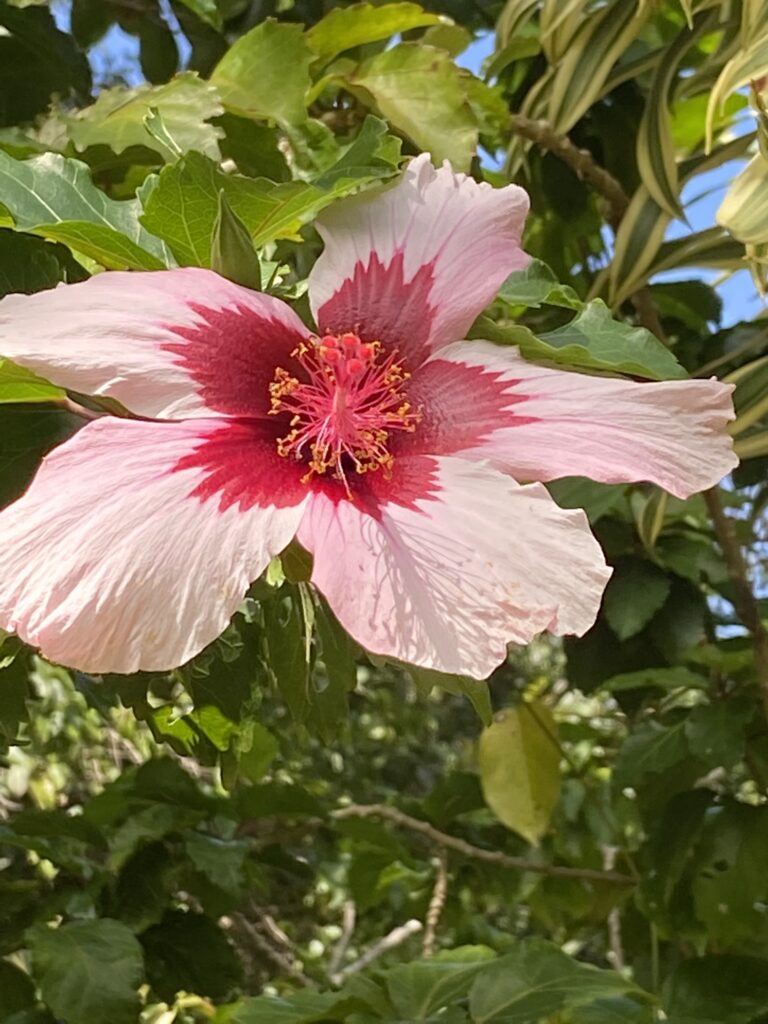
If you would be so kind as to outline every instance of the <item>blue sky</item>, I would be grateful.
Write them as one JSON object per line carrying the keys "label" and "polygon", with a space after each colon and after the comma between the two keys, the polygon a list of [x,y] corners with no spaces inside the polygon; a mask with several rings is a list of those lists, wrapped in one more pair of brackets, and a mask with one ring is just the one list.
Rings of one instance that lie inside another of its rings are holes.
{"label": "blue sky", "polygon": [[[743,162],[733,162],[698,177],[682,190],[690,227],[680,221],[671,223],[667,237],[672,238],[713,226],[717,209],[722,201],[729,183],[742,166]],[[139,85],[143,80],[139,62],[139,40],[114,26],[89,54],[96,80],[118,70],[129,84]],[[751,319],[764,307],[746,269],[719,283],[718,289],[723,301],[723,324],[727,326],[744,319]],[[482,63],[493,49],[493,33],[482,33],[456,61],[475,73],[480,72]],[[674,271],[660,276],[665,280],[699,277],[713,284],[721,275],[718,271],[688,269],[680,272]],[[166,0],[160,0],[170,26],[174,28],[183,66],[189,54],[189,44],[181,32]],[[66,30],[69,26],[69,0],[54,0],[52,8],[59,26]]]}

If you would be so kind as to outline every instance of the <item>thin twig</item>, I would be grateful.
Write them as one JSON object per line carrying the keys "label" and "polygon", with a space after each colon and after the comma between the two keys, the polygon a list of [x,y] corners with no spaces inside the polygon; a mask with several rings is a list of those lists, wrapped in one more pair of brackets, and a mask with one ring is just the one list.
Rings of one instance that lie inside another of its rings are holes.
{"label": "thin twig", "polygon": [[246,933],[251,944],[257,949],[279,969],[281,973],[291,978],[303,987],[313,987],[313,981],[300,970],[290,957],[275,947],[245,915],[239,913],[233,915],[233,919],[242,931]]}
{"label": "thin twig", "polygon": [[622,886],[631,886],[635,884],[633,878],[620,873],[539,863],[508,855],[502,852],[483,849],[464,840],[440,831],[424,820],[411,817],[395,807],[381,804],[368,805],[351,805],[333,812],[331,816],[337,820],[353,817],[363,818],[378,817],[423,835],[438,847],[454,850],[466,857],[491,863],[514,870],[537,873],[548,876],[570,878],[602,883],[610,883]]}
{"label": "thin twig", "polygon": [[348,900],[343,903],[342,914],[342,933],[332,952],[328,967],[329,976],[336,975],[341,967],[348,948],[355,931],[357,914],[355,900]]}
{"label": "thin twig", "polygon": [[721,501],[719,489],[715,487],[703,493],[717,538],[733,588],[733,604],[743,623],[751,633],[753,646],[756,677],[760,685],[765,713],[768,719],[768,632],[763,623],[759,604],[750,584],[748,567],[732,521],[726,514]]}
{"label": "thin twig", "polygon": [[[624,970],[626,964],[622,939],[620,908],[615,905],[609,912],[607,918],[607,925],[609,941],[609,949],[608,958],[616,970],[620,972]],[[606,845],[603,849],[603,867],[607,870],[613,869],[618,851],[618,847]]]}
{"label": "thin twig", "polygon": [[437,929],[445,904],[448,888],[448,860],[446,847],[440,847],[437,852],[436,865],[436,876],[433,891],[425,919],[425,930],[422,949],[424,958],[431,957],[435,950]]}
{"label": "thin twig", "polygon": [[398,926],[364,952],[360,958],[337,973],[332,979],[334,984],[339,985],[349,976],[362,970],[385,953],[399,946],[409,938],[422,930],[423,926],[421,922],[415,919],[411,919],[402,926]]}

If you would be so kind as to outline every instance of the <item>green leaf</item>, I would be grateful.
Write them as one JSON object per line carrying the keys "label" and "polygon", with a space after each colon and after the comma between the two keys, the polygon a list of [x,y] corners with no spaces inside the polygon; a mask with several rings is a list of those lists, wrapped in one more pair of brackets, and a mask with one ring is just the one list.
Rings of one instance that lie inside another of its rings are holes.
{"label": "green leaf", "polygon": [[485,726],[490,726],[492,719],[492,708],[489,690],[487,682],[427,669],[418,666],[408,665],[407,670],[418,689],[424,696],[428,696],[435,687],[455,695],[465,695],[472,704],[478,716]]}
{"label": "green leaf", "polygon": [[730,771],[744,756],[746,740],[746,729],[753,716],[754,709],[749,702],[743,703],[737,699],[726,701],[722,700],[698,706],[692,710],[685,723],[686,737],[692,753],[710,768],[724,768]]}
{"label": "green leaf", "polygon": [[177,72],[179,61],[179,54],[174,35],[163,18],[149,14],[138,23],[138,34],[140,42],[140,66],[145,78],[150,82],[156,84],[163,83]]}
{"label": "green leaf", "polygon": [[76,46],[71,36],[57,28],[50,12],[44,9],[17,10],[4,2],[0,7],[0,26],[3,30],[0,36],[0,94],[3,98],[0,114],[0,124],[7,125],[28,122],[48,109],[53,95],[58,94],[62,100],[69,100],[73,95],[82,101],[90,92],[91,82],[88,62]]}
{"label": "green leaf", "polygon": [[139,810],[129,816],[126,821],[112,833],[110,840],[110,852],[107,860],[109,871],[118,872],[135,852],[144,845],[158,840],[173,832],[194,823],[197,819],[197,815],[185,808],[163,803],[156,803]]}
{"label": "green leaf", "polygon": [[305,651],[305,636],[304,625],[297,601],[278,598],[264,603],[263,607],[269,654],[269,664],[276,685],[295,720],[299,722],[305,721],[309,707],[309,666]]}
{"label": "green leaf", "polygon": [[235,951],[214,921],[202,914],[175,910],[167,912],[161,922],[142,933],[141,942],[144,948],[148,980],[156,993],[165,1001],[173,1002],[178,992],[184,991],[218,1000],[223,998],[242,981],[242,965]]}
{"label": "green leaf", "polygon": [[241,733],[237,746],[237,773],[252,783],[259,782],[266,773],[272,763],[279,753],[279,742],[264,726],[257,722],[251,722],[242,728]]}
{"label": "green leaf", "polygon": [[30,232],[64,244],[110,269],[163,269],[166,265],[166,251],[162,243],[142,228],[139,222],[140,207],[137,201],[114,201],[93,185],[87,166],[79,161],[67,159],[55,153],[49,153],[20,162],[0,151],[0,200],[10,211],[17,230]]}
{"label": "green leaf", "polygon": [[468,337],[517,346],[524,358],[534,361],[547,361],[575,369],[607,371],[652,379],[680,379],[688,376],[668,349],[646,329],[625,324],[613,319],[608,309],[601,300],[593,300],[567,325],[537,337],[524,325],[499,325],[486,316],[479,317],[468,332]]}
{"label": "green leaf", "polygon": [[181,0],[179,1],[203,21],[215,29],[219,31],[222,27],[222,18],[218,7],[217,0]]}
{"label": "green leaf", "polygon": [[421,149],[429,152],[437,164],[448,158],[458,171],[467,171],[477,148],[478,128],[467,102],[459,70],[446,52],[426,46],[405,43],[383,52],[361,64],[347,80],[349,89],[371,103],[398,129],[408,136]]}
{"label": "green leaf", "polygon": [[341,993],[296,992],[282,997],[274,997],[264,996],[245,1000],[232,1017],[233,1024],[311,1024],[332,1019],[335,1012],[349,1002],[348,998]]}
{"label": "green leaf", "polygon": [[410,2],[398,2],[374,6],[370,3],[359,3],[343,8],[334,8],[307,31],[306,38],[309,45],[316,54],[324,59],[328,59],[350,48],[389,38],[393,35],[414,29],[440,23],[441,19],[438,15],[426,11],[418,4]]}
{"label": "green leaf", "polygon": [[219,193],[219,201],[217,217],[214,224],[211,254],[211,268],[224,277],[240,285],[260,291],[263,285],[261,264],[246,227],[232,210],[222,187]]}
{"label": "green leaf", "polygon": [[542,343],[560,349],[563,356],[568,352],[568,358],[574,366],[601,368],[609,368],[615,371],[653,379],[681,379],[688,376],[674,356],[651,332],[641,327],[634,327],[616,320],[602,301],[594,299],[569,324],[540,336]]}
{"label": "green leaf", "polygon": [[598,1000],[585,1006],[575,1008],[568,1016],[568,1024],[654,1024],[655,1016],[653,1007],[625,997],[612,997]]}
{"label": "green leaf", "polygon": [[141,947],[129,928],[117,921],[104,918],[96,921],[80,921],[53,928],[38,926],[29,933],[34,976],[40,988],[44,1000],[56,1016],[63,1018],[70,1024],[136,1024],[140,1008],[137,990],[143,979],[143,963]]}
{"label": "green leaf", "polygon": [[189,153],[175,165],[164,168],[146,200],[142,224],[167,242],[180,264],[207,267],[211,265],[213,235],[219,207],[219,193],[223,191],[229,206],[246,227],[256,248],[278,238],[295,238],[299,227],[336,199],[354,191],[362,185],[390,176],[396,168],[388,158],[377,154],[386,148],[385,126],[375,118],[364,124],[358,137],[333,165],[315,183],[295,182],[275,183],[221,172],[214,162],[200,154]]}
{"label": "green leaf", "polygon": [[664,1006],[670,1016],[678,1015],[691,1020],[716,1021],[720,1024],[748,1024],[768,1012],[768,961],[748,956],[712,955],[696,959],[685,960],[677,966],[665,982],[664,991]]}
{"label": "green leaf", "polygon": [[15,293],[31,294],[38,291],[53,287],[61,280],[63,275],[61,263],[57,257],[57,247],[37,238],[17,233],[7,229],[0,229],[0,295]]}
{"label": "green leaf", "polygon": [[637,990],[634,985],[613,972],[598,969],[574,960],[552,944],[535,939],[520,943],[514,952],[499,959],[482,971],[475,980],[470,995],[470,1014],[474,1024],[530,1024],[569,1008],[591,1002],[598,998],[619,995]]}
{"label": "green leaf", "polygon": [[104,36],[114,22],[115,18],[115,11],[104,4],[103,0],[73,0],[71,11],[71,28],[73,36],[81,50],[86,50]]}
{"label": "green leaf", "polygon": [[730,802],[718,809],[709,811],[705,818],[699,839],[693,853],[693,880],[688,882],[692,894],[696,920],[702,924],[713,941],[731,948],[744,948],[747,943],[760,943],[765,927],[765,916],[762,907],[768,897],[768,883],[765,872],[765,863],[768,856],[768,812],[764,806],[757,807]]}
{"label": "green leaf", "polygon": [[661,608],[669,596],[671,584],[669,577],[651,562],[627,557],[618,563],[604,593],[603,606],[605,617],[619,640],[626,640],[641,631]]}
{"label": "green leaf", "polygon": [[184,843],[187,854],[195,868],[203,873],[214,885],[235,896],[241,894],[245,882],[244,867],[250,848],[249,840],[226,840],[196,832],[190,832],[185,837]]}
{"label": "green leaf", "polygon": [[50,401],[63,398],[66,394],[63,390],[23,368],[16,365],[9,360],[0,358],[0,403],[21,403]]}
{"label": "green leaf", "polygon": [[309,66],[312,60],[312,53],[307,45],[301,26],[267,19],[237,40],[229,49],[215,68],[210,79],[228,110],[243,116],[274,120],[283,125],[298,125],[306,120],[305,96],[310,87]]}
{"label": "green leaf", "polygon": [[399,965],[389,970],[386,975],[387,990],[393,1005],[405,1021],[424,1021],[433,1013],[466,997],[477,974],[495,954],[485,947],[467,947],[444,952],[428,960]]}
{"label": "green leaf", "polygon": [[478,762],[485,801],[503,824],[536,845],[548,828],[551,814],[559,799],[560,789],[559,753],[555,720],[548,708],[537,702],[529,702],[508,710],[483,732],[479,741]]}
{"label": "green leaf", "polygon": [[628,673],[619,674],[611,677],[602,683],[602,688],[612,692],[620,692],[643,688],[655,688],[667,692],[679,689],[707,689],[709,684],[705,677],[684,667],[672,667],[670,668],[651,668]]}
{"label": "green leaf", "polygon": [[525,270],[513,272],[506,280],[499,291],[499,297],[512,305],[520,305],[537,309],[544,305],[552,305],[579,310],[585,305],[570,286],[560,284],[552,270],[543,262],[534,259]]}
{"label": "green leaf", "polygon": [[600,484],[581,477],[564,477],[546,484],[555,501],[563,508],[583,508],[591,524],[595,523],[609,512],[622,505],[625,495],[625,488],[620,485],[612,485]]}
{"label": "green leaf", "polygon": [[[158,152],[168,161],[174,160],[180,151],[197,151],[218,160],[220,156],[218,141],[224,134],[222,129],[208,123],[210,119],[223,114],[223,107],[215,89],[192,72],[184,72],[165,84],[157,86],[142,86],[132,89],[119,86],[101,91],[95,103],[70,116],[67,121],[67,131],[76,148],[82,151],[90,146],[107,145],[118,155],[131,146],[144,146]],[[176,147],[161,142],[157,135],[148,130],[145,121],[153,109],[159,113],[164,127]]]}
{"label": "green leaf", "polygon": [[356,645],[342,628],[324,601],[318,598],[314,604],[316,637],[319,642],[319,656],[325,669],[324,678],[319,678],[316,672],[310,697],[312,708],[310,721],[313,727],[326,742],[332,741],[346,721],[349,713],[348,696],[357,684]]}
{"label": "green leaf", "polygon": [[686,53],[711,21],[709,11],[697,15],[695,27],[682,29],[658,60],[646,99],[645,108],[638,131],[636,146],[638,170],[651,196],[670,216],[676,217],[682,214],[674,140],[672,134],[669,106],[676,75]]}
{"label": "green leaf", "polygon": [[552,80],[546,118],[558,132],[565,133],[585,114],[600,95],[616,60],[636,37],[650,9],[646,7],[638,9],[635,0],[618,0],[604,7],[594,8],[589,15],[584,16],[578,29],[571,40],[563,58],[558,64]]}
{"label": "green leaf", "polygon": [[64,441],[83,425],[83,420],[61,410],[24,405],[0,405],[0,507],[4,506],[21,494],[30,481],[43,457],[51,448]]}
{"label": "green leaf", "polygon": [[613,768],[613,782],[618,789],[641,786],[652,776],[661,774],[687,760],[691,761],[691,753],[686,734],[686,724],[684,720],[669,727],[653,721],[643,723],[632,732],[621,747]]}
{"label": "green leaf", "polygon": [[0,960],[0,1021],[35,1005],[35,985],[29,975],[14,965],[4,960]]}
{"label": "green leaf", "polygon": [[762,154],[757,154],[732,181],[725,197],[716,214],[717,222],[726,228],[737,239],[746,244],[762,244],[768,242],[768,198],[765,185],[768,174],[768,162]]}

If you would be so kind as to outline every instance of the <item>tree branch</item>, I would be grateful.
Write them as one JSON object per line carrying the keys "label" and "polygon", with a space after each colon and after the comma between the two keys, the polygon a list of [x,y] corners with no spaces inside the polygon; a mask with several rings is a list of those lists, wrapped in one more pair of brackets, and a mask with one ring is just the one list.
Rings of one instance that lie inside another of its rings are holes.
{"label": "tree branch", "polygon": [[436,878],[425,920],[425,930],[422,949],[424,958],[431,957],[435,950],[437,929],[442,912],[444,908],[448,889],[448,864],[447,851],[444,847],[440,847],[437,853]]}
{"label": "tree branch", "polygon": [[483,849],[464,840],[440,831],[424,820],[411,817],[398,809],[389,805],[376,804],[372,805],[351,805],[333,812],[331,816],[337,820],[353,817],[361,818],[376,817],[388,820],[399,826],[421,834],[438,847],[454,850],[466,857],[487,862],[515,870],[536,873],[554,877],[568,878],[626,886],[634,886],[634,880],[629,876],[616,872],[543,864],[508,855],[502,852]]}
{"label": "tree branch", "polygon": [[233,920],[237,925],[247,936],[252,945],[276,966],[280,972],[304,987],[313,987],[314,983],[309,977],[300,970],[290,957],[274,946],[259,929],[247,916],[241,913],[233,914]]}
{"label": "tree branch", "polygon": [[337,973],[332,979],[334,984],[339,985],[349,976],[362,970],[385,953],[400,945],[413,935],[421,931],[423,927],[422,923],[415,919],[411,919],[402,926],[398,926],[364,952],[360,958]]}
{"label": "tree branch", "polygon": [[342,913],[342,933],[332,952],[328,968],[328,974],[333,978],[339,971],[355,931],[357,914],[355,901],[348,900],[343,904]]}
{"label": "tree branch", "polygon": [[520,114],[513,114],[511,122],[513,130],[559,158],[571,168],[577,176],[588,182],[609,203],[608,223],[616,230],[629,204],[629,200],[620,182],[604,168],[597,164],[589,150],[578,148],[566,135],[557,133],[546,120],[532,120]]}

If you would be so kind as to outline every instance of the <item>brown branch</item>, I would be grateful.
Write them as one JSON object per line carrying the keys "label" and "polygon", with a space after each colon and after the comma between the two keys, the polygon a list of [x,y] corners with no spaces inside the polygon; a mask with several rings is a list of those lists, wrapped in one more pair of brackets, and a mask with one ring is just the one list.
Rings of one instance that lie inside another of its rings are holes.
{"label": "brown branch", "polygon": [[425,919],[425,930],[422,948],[424,958],[431,957],[435,950],[437,929],[445,904],[448,888],[448,864],[447,851],[444,847],[440,847],[437,854],[436,876],[433,891]]}
{"label": "brown branch", "polygon": [[733,589],[733,605],[742,621],[752,635],[756,676],[761,689],[765,714],[768,719],[768,632],[763,623],[759,604],[750,584],[748,567],[732,521],[725,512],[720,496],[719,489],[716,487],[703,493],[718,542],[722,552]]}
{"label": "brown branch", "polygon": [[337,820],[353,817],[361,818],[376,817],[388,820],[399,826],[421,834],[438,847],[453,850],[468,858],[484,861],[514,870],[537,873],[548,876],[577,879],[594,882],[610,883],[622,886],[634,886],[634,880],[629,876],[616,872],[543,864],[508,855],[502,852],[483,849],[464,840],[440,831],[424,820],[411,817],[395,807],[381,804],[368,805],[351,805],[333,812],[331,816]]}
{"label": "brown branch", "polygon": [[354,900],[348,900],[343,904],[342,913],[342,933],[332,952],[328,968],[328,976],[335,976],[340,969],[355,931],[357,915],[356,906]]}
{"label": "brown branch", "polygon": [[571,168],[577,176],[588,182],[609,203],[608,222],[616,230],[629,204],[629,200],[620,182],[604,168],[597,164],[589,150],[578,148],[566,135],[556,132],[547,121],[530,119],[520,114],[513,114],[511,120],[513,130],[559,158]]}
{"label": "brown branch", "polygon": [[[587,182],[607,203],[607,222],[616,234],[630,201],[620,182],[608,171],[597,163],[589,150],[578,148],[567,135],[556,132],[547,121],[530,119],[520,114],[512,114],[511,125],[513,130],[559,158],[580,178]],[[647,285],[631,296],[639,323],[651,332],[665,344],[667,343],[659,317]]]}
{"label": "brown branch", "polygon": [[421,922],[415,919],[411,919],[401,926],[396,927],[362,954],[358,960],[339,971],[331,980],[338,986],[349,976],[362,970],[385,953],[399,946],[409,938],[422,930],[423,926]]}
{"label": "brown branch", "polygon": [[276,966],[280,972],[304,987],[313,987],[313,981],[299,969],[291,957],[274,946],[254,923],[249,920],[244,914],[238,913],[233,915],[233,920],[241,931],[245,933],[252,945]]}

